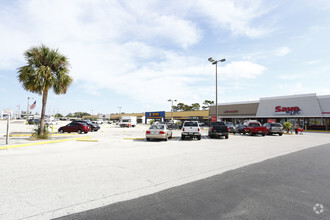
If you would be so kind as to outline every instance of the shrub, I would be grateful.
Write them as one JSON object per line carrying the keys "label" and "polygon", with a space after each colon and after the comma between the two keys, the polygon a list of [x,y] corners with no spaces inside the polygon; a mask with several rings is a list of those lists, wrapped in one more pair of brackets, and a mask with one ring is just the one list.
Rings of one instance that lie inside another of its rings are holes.
{"label": "shrub", "polygon": [[44,129],[44,130],[43,134],[39,134],[41,133],[40,130],[41,132],[40,124],[37,124],[37,126],[34,130],[34,132],[31,136],[30,140],[48,139],[49,139],[50,135],[50,134],[48,130],[48,124],[45,124]]}
{"label": "shrub", "polygon": [[287,132],[288,134],[289,132],[290,131],[292,127],[292,123],[288,122],[284,122],[283,125],[284,128]]}

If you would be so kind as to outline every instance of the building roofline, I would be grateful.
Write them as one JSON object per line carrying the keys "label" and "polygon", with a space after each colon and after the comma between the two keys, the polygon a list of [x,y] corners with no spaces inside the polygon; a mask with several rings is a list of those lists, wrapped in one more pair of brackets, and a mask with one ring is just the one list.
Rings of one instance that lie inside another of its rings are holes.
{"label": "building roofline", "polygon": [[284,99],[292,98],[307,97],[317,97],[316,94],[317,93],[308,93],[306,94],[298,94],[283,96],[268,97],[264,97],[260,98],[260,102],[262,100],[269,100]]}
{"label": "building roofline", "polygon": [[320,99],[330,98],[330,95],[321,95],[319,96],[316,97]]}
{"label": "building roofline", "polygon": [[[252,104],[254,103],[259,104],[259,100],[255,100],[251,101],[245,101],[235,102],[223,103],[219,103],[218,106],[230,105],[241,104]],[[213,105],[209,105],[211,106],[215,106],[215,104],[211,104]]]}

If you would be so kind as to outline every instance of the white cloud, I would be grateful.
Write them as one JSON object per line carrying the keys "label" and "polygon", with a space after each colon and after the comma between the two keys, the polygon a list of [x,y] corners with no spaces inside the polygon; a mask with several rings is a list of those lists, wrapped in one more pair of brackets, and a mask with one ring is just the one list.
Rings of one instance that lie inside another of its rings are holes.
{"label": "white cloud", "polygon": [[209,22],[212,22],[215,26],[219,26],[225,28],[229,30],[235,35],[244,35],[253,38],[259,38],[264,36],[274,31],[274,26],[273,28],[269,22],[267,25],[258,25],[260,26],[253,25],[253,21],[267,13],[271,10],[271,7],[266,7],[261,0],[256,0],[252,1],[248,0],[241,0],[237,1],[229,0],[224,0],[220,1],[214,0],[199,0],[196,4],[197,10],[209,17]]}
{"label": "white cloud", "polygon": [[276,56],[284,56],[290,53],[291,52],[290,48],[286,47],[282,47],[278,49],[275,51]]}
{"label": "white cloud", "polygon": [[256,78],[257,76],[262,74],[266,69],[267,68],[258,64],[247,61],[233,61],[225,66],[225,67],[220,68],[220,73],[222,73],[228,78],[240,79],[242,78],[249,79]]}
{"label": "white cloud", "polygon": [[[234,34],[244,35],[250,37],[261,37],[270,31],[262,27],[254,27],[252,23],[254,19],[259,17],[266,13],[260,1],[255,3],[248,1],[241,3],[226,0],[221,3],[217,1],[186,1],[181,3],[176,1],[169,1],[165,6],[163,1],[141,1],[131,2],[113,1],[63,0],[52,1],[40,0],[18,1],[12,5],[0,8],[0,45],[0,69],[15,69],[19,66],[24,64],[23,51],[31,47],[43,43],[48,46],[58,48],[61,52],[69,57],[72,67],[71,73],[76,83],[83,85],[84,91],[95,95],[99,95],[98,89],[107,88],[118,94],[126,95],[136,100],[145,101],[147,96],[148,102],[159,103],[172,97],[192,103],[210,95],[211,91],[208,87],[199,85],[199,83],[209,80],[210,75],[215,73],[205,58],[186,55],[184,51],[199,42],[203,36],[202,28],[190,17],[195,15],[199,19],[211,19],[213,24],[229,30]],[[262,73],[266,68],[255,63],[237,61],[228,64],[220,70],[229,78],[254,78]]]}

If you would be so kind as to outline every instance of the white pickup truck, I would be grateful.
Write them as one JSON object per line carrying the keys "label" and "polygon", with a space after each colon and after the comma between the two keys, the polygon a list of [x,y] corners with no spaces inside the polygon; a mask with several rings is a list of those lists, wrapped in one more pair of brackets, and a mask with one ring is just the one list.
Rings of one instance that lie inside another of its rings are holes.
{"label": "white pickup truck", "polygon": [[183,141],[186,137],[197,138],[199,140],[201,140],[201,130],[199,126],[198,121],[185,121],[182,127],[181,132],[181,138]]}

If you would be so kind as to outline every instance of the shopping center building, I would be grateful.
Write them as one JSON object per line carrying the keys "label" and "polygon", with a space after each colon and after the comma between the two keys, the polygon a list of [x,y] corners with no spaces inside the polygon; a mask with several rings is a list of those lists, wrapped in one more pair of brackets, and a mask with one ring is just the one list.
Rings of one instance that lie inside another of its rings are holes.
{"label": "shopping center building", "polygon": [[[330,130],[330,95],[318,96],[315,93],[307,94],[261,98],[260,100],[244,102],[218,104],[218,113],[220,120],[233,122],[235,124],[243,122],[245,120],[259,120],[262,124],[271,121],[282,122],[288,121],[294,124],[298,123],[306,128],[310,130]],[[212,105],[210,108],[210,120],[216,120],[216,106]]]}

